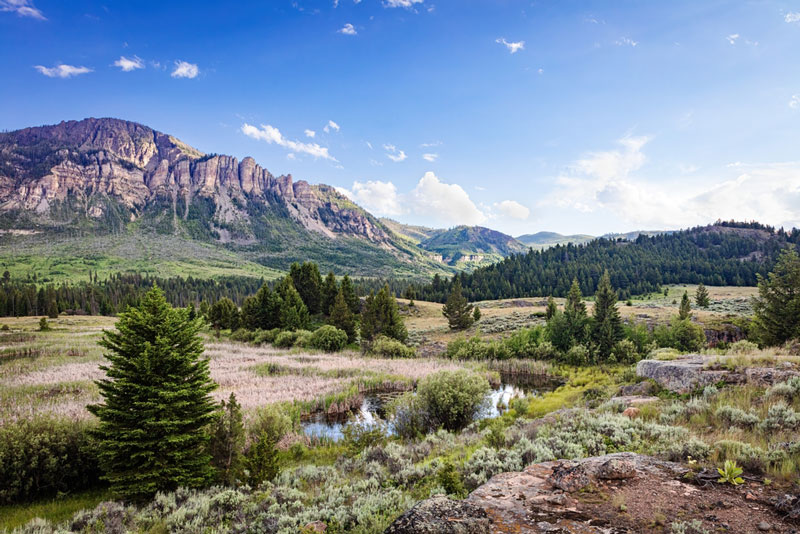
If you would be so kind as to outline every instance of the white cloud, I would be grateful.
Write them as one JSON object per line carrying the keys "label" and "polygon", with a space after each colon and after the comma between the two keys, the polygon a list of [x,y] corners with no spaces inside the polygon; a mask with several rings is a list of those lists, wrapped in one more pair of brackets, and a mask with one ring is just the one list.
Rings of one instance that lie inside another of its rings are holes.
{"label": "white cloud", "polygon": [[199,72],[198,66],[196,64],[192,64],[185,61],[180,60],[175,62],[175,67],[171,75],[172,77],[177,78],[187,78],[192,79],[198,76]]}
{"label": "white cloud", "polygon": [[794,110],[800,109],[800,94],[793,94],[788,104],[791,109],[796,109]]}
{"label": "white cloud", "polygon": [[537,72],[540,76],[541,75],[544,73],[544,69],[543,68],[539,68]]}
{"label": "white cloud", "polygon": [[327,126],[326,124],[323,128],[324,133],[329,133],[331,130],[340,131],[340,126],[335,122],[331,120],[329,120]]}
{"label": "white cloud", "polygon": [[475,205],[461,186],[454,184],[448,184],[440,181],[433,172],[426,172],[410,195],[413,208],[416,212],[448,224],[458,224],[475,225],[486,221],[487,217]]}
{"label": "white cloud", "polygon": [[395,216],[407,214],[418,215],[428,221],[449,226],[461,224],[474,225],[487,221],[487,217],[472,201],[464,190],[458,185],[441,182],[432,172],[427,172],[418,182],[413,190],[406,194],[398,193],[396,186],[391,182],[374,181],[354,182],[352,189],[336,188],[343,194],[376,215],[383,216]]}
{"label": "white cloud", "polygon": [[307,136],[305,137],[313,138],[316,136],[316,132],[312,130],[308,129],[306,129],[305,128],[304,133]]}
{"label": "white cloud", "polygon": [[436,141],[432,142],[424,143],[420,144],[420,147],[427,148],[434,147],[442,145],[442,141]]}
{"label": "white cloud", "polygon": [[426,153],[422,155],[423,159],[429,162],[434,162],[438,158],[438,154],[434,153]]}
{"label": "white cloud", "polygon": [[734,45],[739,38],[740,38],[740,34],[731,34],[726,37],[727,41],[728,39],[729,44]]}
{"label": "white cloud", "polygon": [[412,8],[416,4],[422,4],[424,0],[384,0],[383,3],[384,7],[391,8],[395,8],[400,7],[408,9]]}
{"label": "white cloud", "polygon": [[790,12],[785,15],[784,19],[786,23],[791,23],[800,22],[800,12]]}
{"label": "white cloud", "polygon": [[525,42],[523,41],[513,42],[509,42],[504,38],[499,38],[495,42],[503,45],[508,49],[511,54],[513,54],[521,50],[524,50],[524,46]]}
{"label": "white cloud", "polygon": [[46,18],[40,10],[34,6],[30,0],[0,0],[0,12],[12,12],[17,14],[18,16],[34,18],[40,20],[46,20]]}
{"label": "white cloud", "polygon": [[352,200],[372,213],[381,216],[394,216],[403,214],[402,204],[395,185],[391,182],[376,181],[358,182],[354,182],[351,190],[340,188],[336,189]]}
{"label": "white cloud", "polygon": [[403,150],[397,149],[394,145],[388,144],[384,144],[383,147],[387,152],[386,155],[389,159],[395,162],[399,162],[403,161],[407,158],[407,154]]}
{"label": "white cloud", "polygon": [[327,147],[323,147],[315,143],[305,143],[297,141],[293,141],[285,138],[278,129],[270,125],[266,125],[262,124],[260,129],[245,122],[241,128],[242,132],[249,137],[259,140],[263,140],[269,144],[275,144],[285,148],[294,153],[304,153],[312,156],[316,158],[321,158],[333,161],[337,161],[334,157],[329,154]]}
{"label": "white cloud", "polygon": [[628,37],[623,37],[616,41],[617,46],[627,46],[636,47],[639,43]]}
{"label": "white cloud", "polygon": [[624,220],[632,226],[669,229],[709,223],[717,219],[755,220],[784,227],[800,226],[800,162],[751,165],[736,163],[724,168],[715,176],[699,176],[696,172],[680,181],[656,182],[639,176],[646,159],[642,149],[649,138],[628,138],[620,141],[625,149],[592,153],[571,165],[566,173],[557,179],[557,188],[541,201],[540,206],[554,205],[583,212],[607,211]]}
{"label": "white cloud", "polygon": [[53,78],[68,78],[82,74],[92,72],[93,69],[83,66],[78,67],[65,64],[61,64],[50,68],[39,65],[35,66],[34,68],[44,75]]}
{"label": "white cloud", "polygon": [[346,23],[339,31],[338,29],[338,33],[341,33],[345,35],[357,35],[357,31],[351,23]]}
{"label": "white cloud", "polygon": [[142,69],[145,67],[144,63],[137,55],[132,58],[128,58],[124,56],[120,56],[118,60],[113,63],[113,66],[119,67],[123,72],[129,72],[138,69]]}
{"label": "white cloud", "polygon": [[506,200],[493,204],[493,206],[502,216],[513,219],[524,220],[528,218],[530,214],[530,209],[516,201],[512,200]]}

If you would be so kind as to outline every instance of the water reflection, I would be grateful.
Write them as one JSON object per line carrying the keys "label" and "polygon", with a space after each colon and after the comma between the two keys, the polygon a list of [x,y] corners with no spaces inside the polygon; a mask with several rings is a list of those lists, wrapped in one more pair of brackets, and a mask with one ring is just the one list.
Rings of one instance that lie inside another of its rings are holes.
{"label": "water reflection", "polygon": [[[376,393],[365,396],[360,408],[356,411],[336,416],[332,416],[324,413],[313,414],[306,420],[301,423],[304,433],[310,437],[320,437],[336,441],[342,438],[344,425],[353,422],[370,427],[381,422],[385,423],[389,434],[393,433],[391,421],[387,416],[386,409],[391,401],[403,393]],[[542,392],[554,389],[559,384],[538,377],[519,375],[504,375],[500,384],[493,388],[487,397],[487,405],[480,418],[495,418],[508,408],[512,399],[527,396],[539,396]]]}

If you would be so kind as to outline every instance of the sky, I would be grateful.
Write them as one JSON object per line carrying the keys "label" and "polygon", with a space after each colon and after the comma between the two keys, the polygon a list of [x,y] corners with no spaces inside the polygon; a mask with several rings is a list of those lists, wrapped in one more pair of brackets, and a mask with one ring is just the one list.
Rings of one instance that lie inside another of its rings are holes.
{"label": "sky", "polygon": [[135,121],[175,136],[202,151],[252,157],[275,175],[292,174],[294,179],[333,185],[374,214],[425,226],[484,225],[515,236],[544,230],[598,235],[609,232],[684,228],[720,219],[755,220],[786,228],[800,225],[800,1],[677,1],[275,0],[256,2],[106,2],[38,0],[0,0],[0,129],[8,130],[89,117],[115,117]]}

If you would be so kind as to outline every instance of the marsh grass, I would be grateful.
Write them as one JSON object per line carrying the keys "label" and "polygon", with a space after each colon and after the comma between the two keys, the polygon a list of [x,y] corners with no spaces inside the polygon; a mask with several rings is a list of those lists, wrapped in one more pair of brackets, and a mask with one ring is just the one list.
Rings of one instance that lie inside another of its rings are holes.
{"label": "marsh grass", "polygon": [[105,489],[97,489],[30,503],[0,506],[0,532],[11,530],[24,525],[35,518],[43,518],[55,523],[68,520],[79,510],[95,507],[99,503],[110,498],[110,494]]}

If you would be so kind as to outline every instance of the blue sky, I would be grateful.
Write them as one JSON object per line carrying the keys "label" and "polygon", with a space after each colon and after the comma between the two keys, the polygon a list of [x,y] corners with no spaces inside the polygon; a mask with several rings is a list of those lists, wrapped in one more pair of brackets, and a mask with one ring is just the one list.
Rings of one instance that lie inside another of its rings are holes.
{"label": "blue sky", "polygon": [[93,116],[111,116],[136,121],[174,135],[203,151],[253,157],[271,172],[335,186],[378,215],[425,225],[481,224],[516,235],[542,230],[589,233],[684,227],[720,219],[756,219],[775,225],[800,226],[800,1],[644,1],[582,2],[573,1],[277,0],[258,2],[111,2],[0,0],[0,127],[7,130]]}

